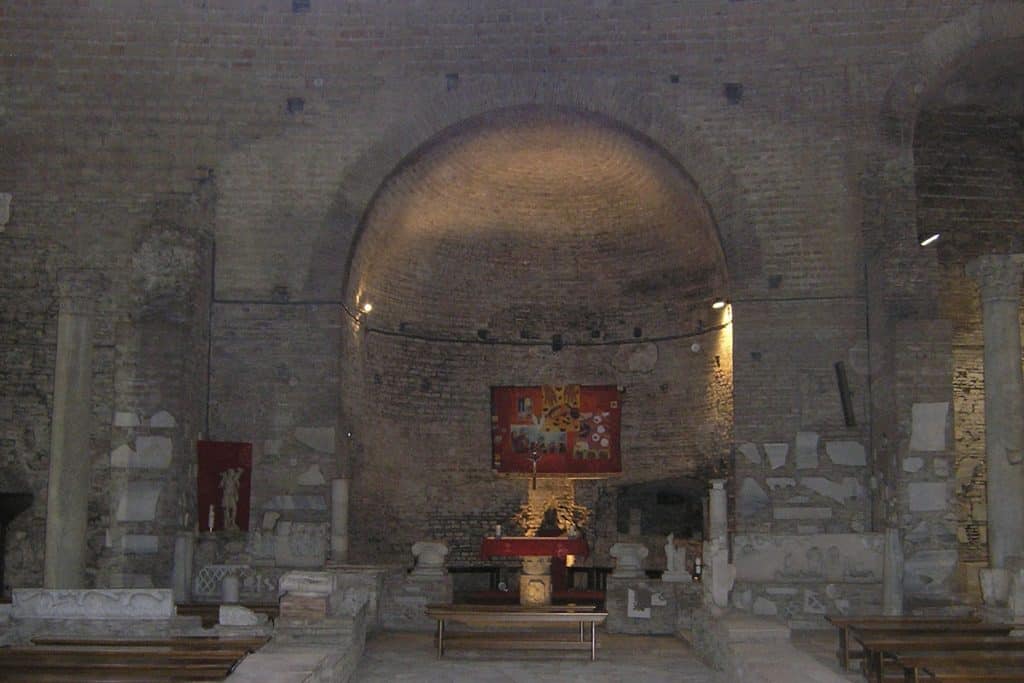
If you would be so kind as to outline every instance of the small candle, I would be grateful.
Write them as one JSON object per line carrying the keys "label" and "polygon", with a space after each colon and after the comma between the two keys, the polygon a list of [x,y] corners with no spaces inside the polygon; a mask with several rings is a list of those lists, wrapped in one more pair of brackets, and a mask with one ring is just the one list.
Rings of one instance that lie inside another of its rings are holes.
{"label": "small candle", "polygon": [[208,522],[208,526],[209,532],[213,532],[214,528],[215,516],[214,505],[211,504],[209,507]]}
{"label": "small candle", "polygon": [[502,529],[501,524],[497,524],[495,530],[495,534],[496,538],[500,538],[502,535]]}

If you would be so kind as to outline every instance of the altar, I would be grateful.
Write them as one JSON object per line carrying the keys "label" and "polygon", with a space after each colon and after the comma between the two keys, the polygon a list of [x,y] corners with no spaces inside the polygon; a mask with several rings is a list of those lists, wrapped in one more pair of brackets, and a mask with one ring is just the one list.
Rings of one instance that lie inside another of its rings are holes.
{"label": "altar", "polygon": [[589,553],[589,548],[585,538],[553,537],[485,537],[481,544],[481,559],[491,559],[497,557],[521,557],[523,562],[520,578],[520,603],[525,606],[535,606],[550,605],[552,601],[552,558],[557,558],[563,561],[568,557],[586,557]]}

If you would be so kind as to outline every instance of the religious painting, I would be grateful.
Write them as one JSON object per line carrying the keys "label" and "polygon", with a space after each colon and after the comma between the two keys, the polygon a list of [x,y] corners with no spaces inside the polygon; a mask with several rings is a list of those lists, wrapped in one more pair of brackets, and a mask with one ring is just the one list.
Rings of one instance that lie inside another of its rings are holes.
{"label": "religious painting", "polygon": [[520,387],[504,386],[491,388],[492,466],[498,473],[596,475],[614,474],[622,471],[620,445],[621,399],[617,386],[588,386],[569,384]]}
{"label": "religious painting", "polygon": [[197,471],[197,485],[198,523],[202,531],[248,531],[250,514],[250,495],[252,471],[252,443],[199,441],[197,445],[198,464]]}

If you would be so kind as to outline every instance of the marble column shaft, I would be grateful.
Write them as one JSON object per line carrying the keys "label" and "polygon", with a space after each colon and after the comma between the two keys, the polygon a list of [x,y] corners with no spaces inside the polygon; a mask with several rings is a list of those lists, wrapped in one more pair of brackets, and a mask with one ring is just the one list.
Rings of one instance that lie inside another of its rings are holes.
{"label": "marble column shaft", "polygon": [[350,478],[338,478],[331,481],[331,559],[336,562],[346,562],[348,558],[349,540],[348,525]]}
{"label": "marble column shaft", "polygon": [[90,488],[90,436],[92,424],[92,363],[94,310],[99,280],[95,274],[81,271],[63,274],[59,282],[59,304],[56,357],[54,380],[44,566],[44,584],[46,588],[69,589],[84,589],[87,517]]}
{"label": "marble column shaft", "polygon": [[1024,554],[1024,468],[1021,464],[1024,447],[1024,383],[1021,361],[1020,308],[1024,254],[980,256],[967,265],[967,273],[979,282],[983,313],[984,343],[985,438],[986,446],[988,534],[989,562],[991,568],[1005,568],[1010,557]]}

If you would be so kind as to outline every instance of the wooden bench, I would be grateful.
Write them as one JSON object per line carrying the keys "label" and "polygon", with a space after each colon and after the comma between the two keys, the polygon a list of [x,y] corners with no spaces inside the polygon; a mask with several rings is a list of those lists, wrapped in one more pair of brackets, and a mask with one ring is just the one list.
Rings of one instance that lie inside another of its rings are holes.
{"label": "wooden bench", "polygon": [[838,650],[837,655],[841,670],[849,670],[850,660],[862,657],[863,651],[850,652],[851,630],[857,629],[862,633],[869,630],[882,631],[906,631],[911,632],[932,629],[936,632],[942,632],[956,625],[981,623],[981,619],[975,616],[957,617],[931,617],[874,615],[857,616],[827,615],[826,620],[838,629]]}
{"label": "wooden bench", "polygon": [[1014,651],[961,651],[953,653],[946,652],[904,655],[897,655],[897,661],[903,670],[903,680],[907,683],[918,683],[922,681],[942,681],[946,683],[965,683],[969,681],[1014,681],[1018,683],[1024,679],[1024,652]]}
{"label": "wooden bench", "polygon": [[951,654],[963,654],[964,658],[970,657],[969,652],[1017,651],[1024,652],[1024,638],[1005,636],[977,635],[968,634],[960,635],[925,633],[899,633],[887,635],[874,635],[859,637],[855,632],[854,637],[858,639],[864,649],[864,672],[867,679],[881,683],[885,677],[885,663],[887,658],[897,660],[918,655]]}
{"label": "wooden bench", "polygon": [[28,647],[0,647],[0,679],[48,683],[52,681],[86,681],[127,682],[224,680],[244,656],[266,643],[266,638],[237,639],[209,637],[190,637],[159,639],[137,639],[38,637]]}
{"label": "wooden bench", "polygon": [[[593,605],[526,607],[521,606],[456,604],[452,605],[427,605],[426,615],[437,620],[436,644],[438,657],[443,657],[446,647],[454,644],[486,649],[589,650],[591,662],[596,659],[597,641],[596,627],[607,619],[608,613],[597,611]],[[507,631],[479,631],[446,635],[446,623],[456,623],[471,627],[536,627],[558,625],[571,625],[579,627],[578,638],[552,637],[551,633],[537,631],[528,633],[511,633]],[[590,639],[585,638],[587,624],[590,631]]]}

